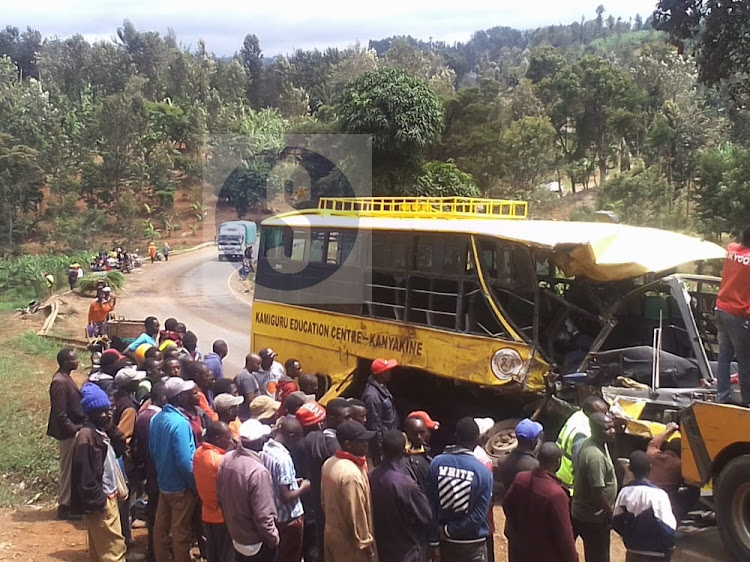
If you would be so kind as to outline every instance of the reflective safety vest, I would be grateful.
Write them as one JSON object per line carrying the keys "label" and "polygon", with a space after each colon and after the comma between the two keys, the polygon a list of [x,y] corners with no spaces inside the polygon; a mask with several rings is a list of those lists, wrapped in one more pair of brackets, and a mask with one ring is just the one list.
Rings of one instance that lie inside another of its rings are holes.
{"label": "reflective safety vest", "polygon": [[591,434],[589,418],[582,410],[577,410],[567,421],[559,433],[556,443],[563,452],[563,456],[561,460],[561,466],[557,473],[557,477],[566,485],[572,489],[574,483],[573,460],[573,447],[577,440],[581,438],[588,438]]}

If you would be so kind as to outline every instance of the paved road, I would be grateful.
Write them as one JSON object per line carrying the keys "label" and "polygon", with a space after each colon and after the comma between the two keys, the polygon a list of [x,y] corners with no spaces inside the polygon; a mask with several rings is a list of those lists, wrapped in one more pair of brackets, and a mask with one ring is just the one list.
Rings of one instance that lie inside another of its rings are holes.
{"label": "paved road", "polygon": [[[225,372],[232,377],[241,370],[250,342],[251,305],[231,290],[228,280],[239,264],[218,261],[216,248],[212,246],[198,251],[172,257],[168,263],[147,264],[129,277],[128,294],[123,295],[118,305],[118,312],[129,319],[144,318],[148,315],[155,315],[162,321],[171,316],[177,317],[199,336],[199,348],[204,352],[210,351],[212,340],[219,338],[225,339],[229,347],[229,356],[224,360]],[[688,529],[679,541],[679,547],[673,558],[674,562],[731,561],[714,528],[706,529]],[[618,554],[613,557],[613,562],[619,562],[623,559]]]}
{"label": "paved road", "polygon": [[118,313],[129,319],[139,319],[151,315],[157,316],[162,323],[169,317],[174,317],[186,324],[189,329],[197,334],[200,350],[204,353],[211,351],[212,341],[220,338],[227,341],[230,353],[223,363],[226,373],[232,377],[241,370],[250,346],[250,305],[232,292],[228,282],[230,274],[237,268],[237,262],[219,262],[216,247],[211,246],[201,250],[171,257],[169,262],[146,264],[128,277],[128,290],[118,302]]}

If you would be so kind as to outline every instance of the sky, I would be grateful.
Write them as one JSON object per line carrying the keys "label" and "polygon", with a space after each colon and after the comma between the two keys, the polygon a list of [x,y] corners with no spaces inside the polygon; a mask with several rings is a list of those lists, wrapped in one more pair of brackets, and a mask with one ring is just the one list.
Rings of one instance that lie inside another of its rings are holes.
{"label": "sky", "polygon": [[199,38],[204,38],[209,50],[221,56],[230,55],[240,49],[245,34],[254,33],[259,37],[264,54],[268,56],[305,49],[348,46],[358,41],[366,46],[368,40],[406,34],[422,40],[467,41],[474,31],[499,26],[527,29],[545,25],[566,24],[581,18],[594,19],[597,5],[603,4],[606,10],[605,19],[609,14],[626,20],[639,12],[644,20],[654,9],[657,0],[537,0],[533,2],[512,0],[474,0],[469,3],[445,0],[289,0],[263,3],[253,0],[44,0],[25,1],[0,0],[4,4],[0,25],[12,25],[24,29],[29,25],[47,36],[67,37],[79,33],[89,40],[111,40],[124,19],[130,19],[139,31],[152,30],[166,33],[171,26],[182,46],[195,48]]}

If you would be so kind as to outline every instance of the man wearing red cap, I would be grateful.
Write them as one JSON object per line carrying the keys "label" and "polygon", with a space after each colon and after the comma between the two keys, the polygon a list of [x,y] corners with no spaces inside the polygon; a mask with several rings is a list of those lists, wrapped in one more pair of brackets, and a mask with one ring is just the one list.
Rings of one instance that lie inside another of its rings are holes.
{"label": "man wearing red cap", "polygon": [[376,433],[371,442],[369,451],[375,465],[379,464],[382,459],[382,446],[384,434],[390,430],[398,429],[398,418],[393,397],[386,384],[391,380],[393,369],[398,365],[395,360],[377,359],[372,362],[371,369],[372,374],[369,378],[362,396],[362,401],[367,409],[367,429]]}
{"label": "man wearing red cap", "polygon": [[432,458],[430,454],[428,445],[432,431],[439,429],[439,423],[431,418],[427,412],[421,411],[415,411],[408,415],[404,423],[404,432],[406,436],[405,453],[401,463],[403,469],[419,486],[422,490],[426,490],[428,473]]}

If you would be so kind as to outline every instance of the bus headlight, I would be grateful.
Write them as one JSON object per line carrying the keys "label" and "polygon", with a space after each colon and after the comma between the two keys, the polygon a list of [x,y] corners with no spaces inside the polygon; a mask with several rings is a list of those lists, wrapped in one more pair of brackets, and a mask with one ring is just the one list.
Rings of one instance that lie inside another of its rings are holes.
{"label": "bus headlight", "polygon": [[520,355],[515,349],[509,348],[504,348],[496,351],[491,360],[491,365],[492,371],[498,380],[504,382],[508,382],[521,373],[523,366],[523,361]]}

